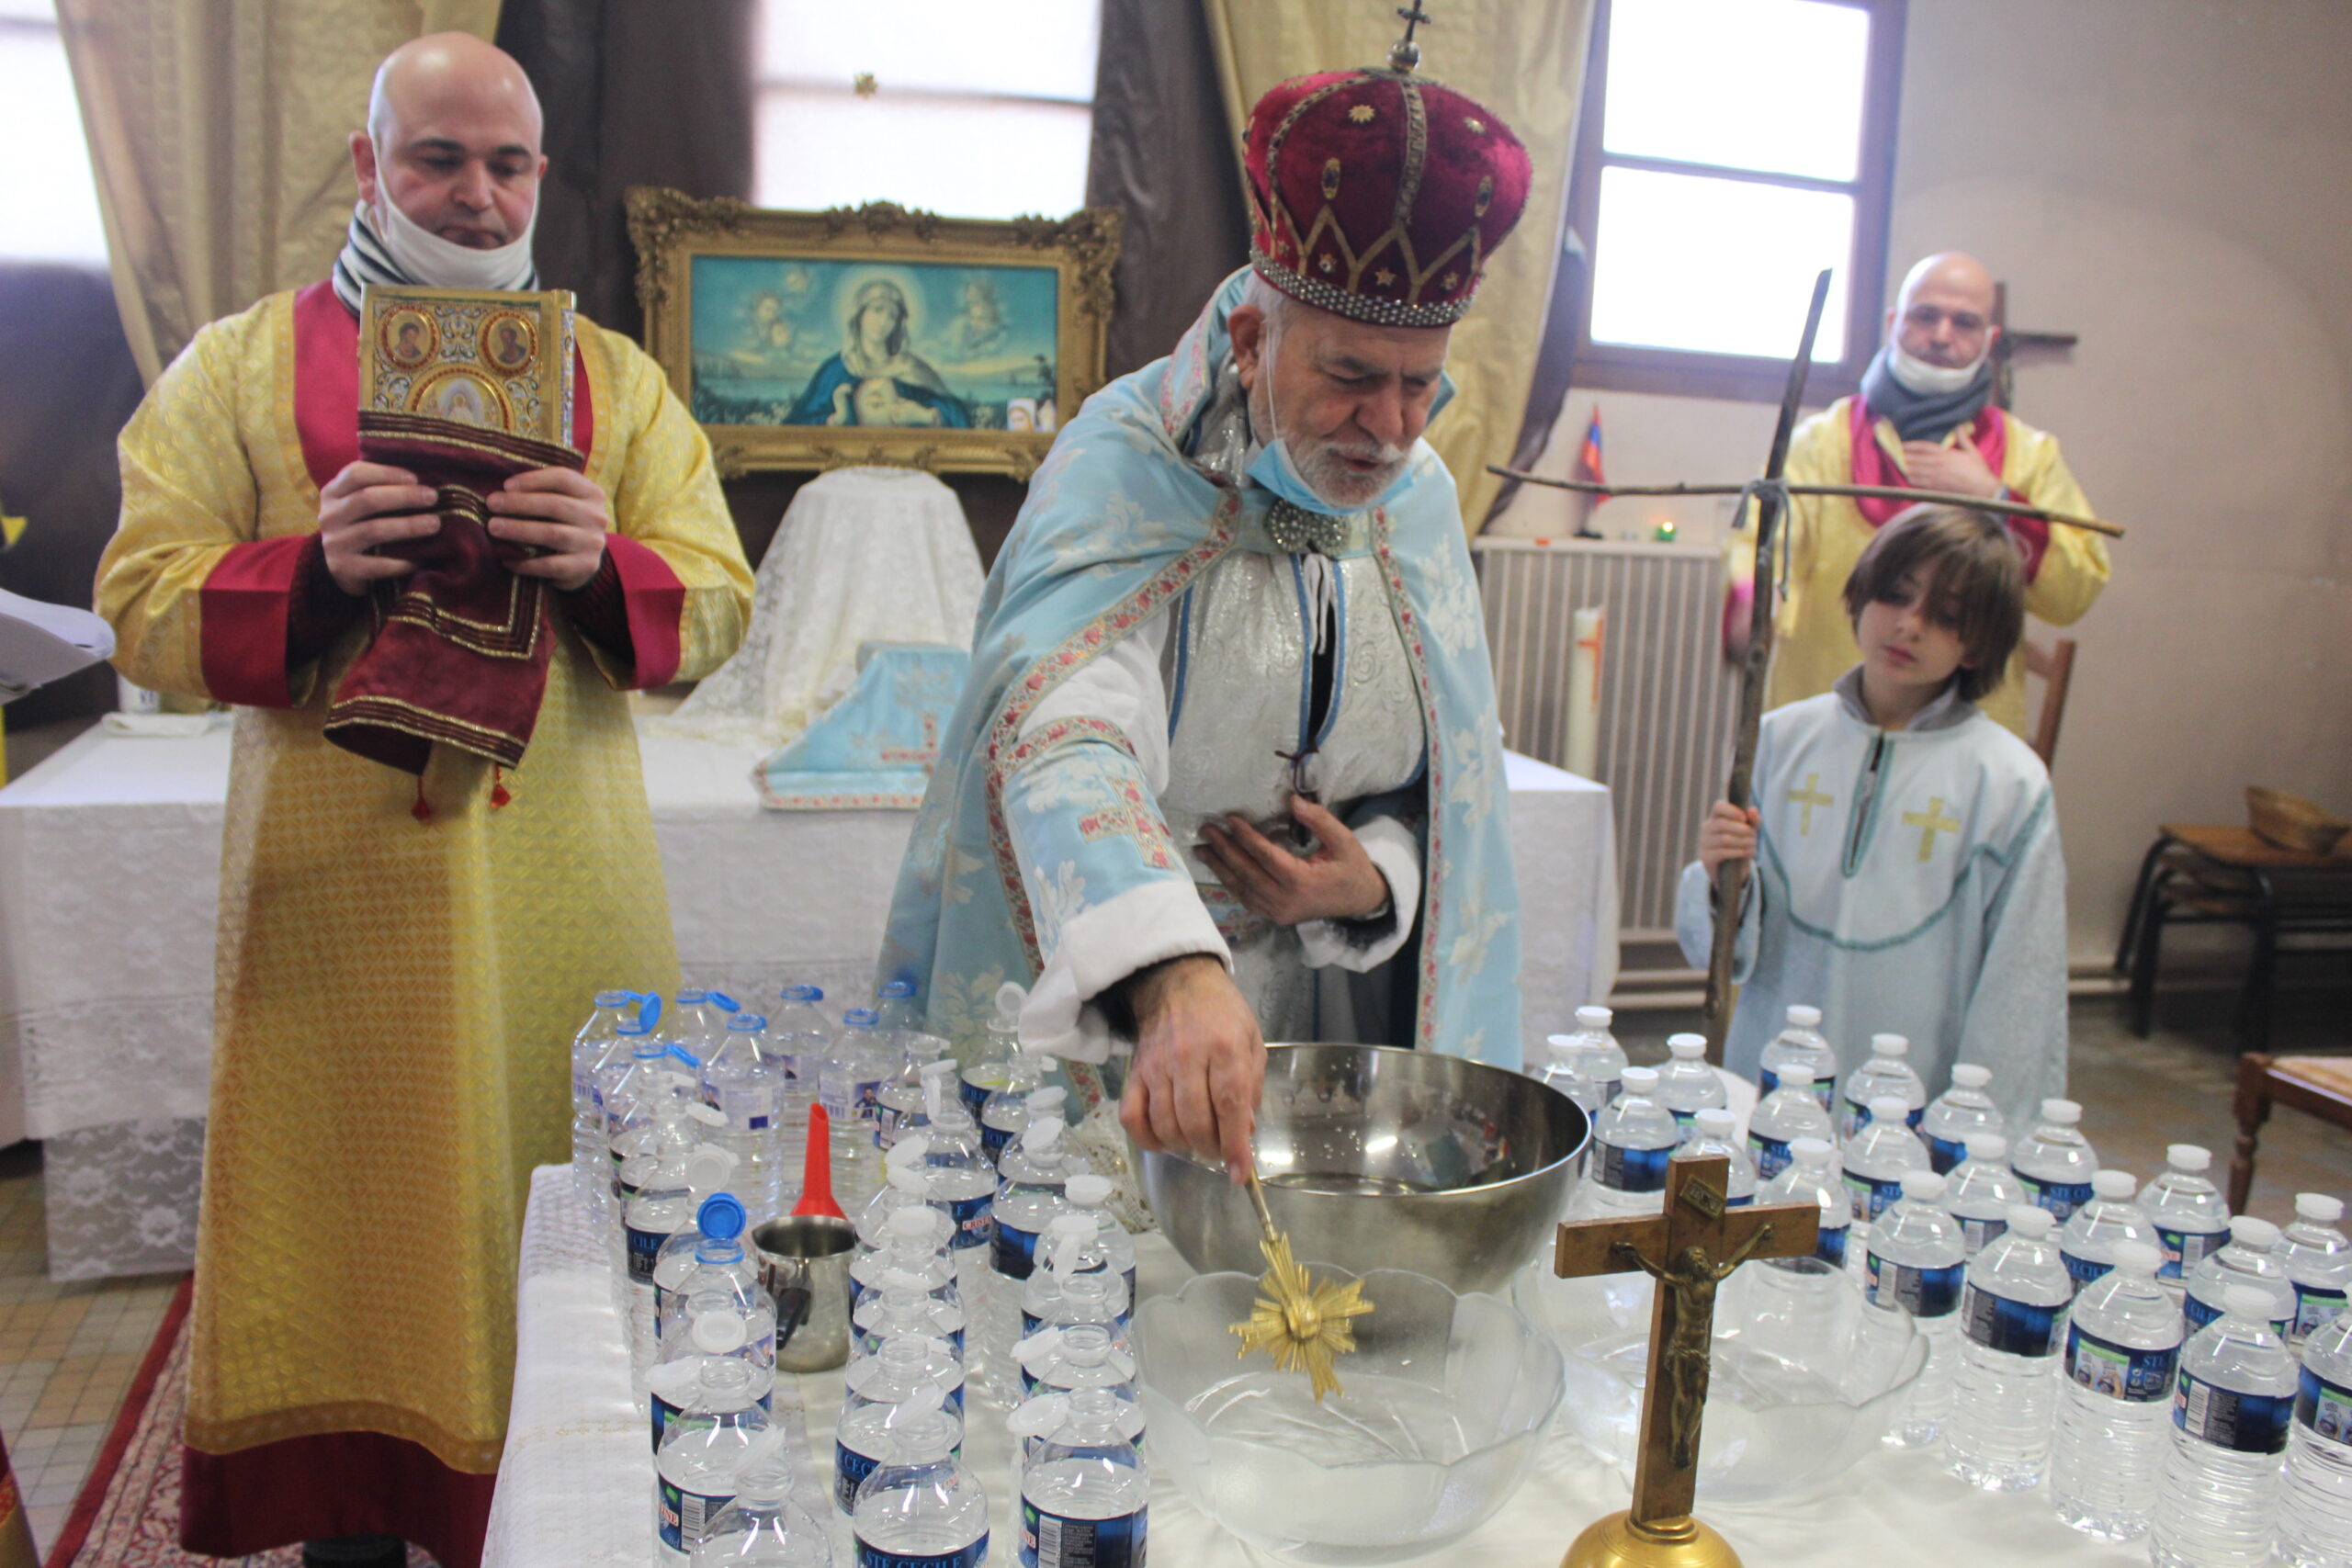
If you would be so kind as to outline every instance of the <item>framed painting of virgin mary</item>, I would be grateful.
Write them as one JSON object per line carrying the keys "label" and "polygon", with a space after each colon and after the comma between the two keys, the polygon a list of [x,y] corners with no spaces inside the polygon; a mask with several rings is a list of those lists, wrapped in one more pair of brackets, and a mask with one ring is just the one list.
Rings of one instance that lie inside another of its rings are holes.
{"label": "framed painting of virgin mary", "polygon": [[1059,220],[964,220],[879,203],[817,214],[761,209],[732,200],[700,201],[663,188],[637,187],[628,197],[650,351],[710,438],[723,473],[760,468],[826,468],[864,462],[1026,476],[1043,457],[1061,421],[1101,384],[1120,215],[1090,209]]}

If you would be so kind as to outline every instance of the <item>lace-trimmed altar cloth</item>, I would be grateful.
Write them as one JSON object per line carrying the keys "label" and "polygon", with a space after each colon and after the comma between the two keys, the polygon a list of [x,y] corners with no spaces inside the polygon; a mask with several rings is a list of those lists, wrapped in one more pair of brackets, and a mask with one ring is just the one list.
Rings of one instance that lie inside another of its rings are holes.
{"label": "lace-trimmed altar cloth", "polygon": [[852,689],[858,676],[860,646],[870,642],[944,644],[968,650],[985,573],[955,492],[934,476],[910,469],[860,466],[822,474],[798,491],[757,571],[752,624],[736,655],[700,684],[674,714],[643,721],[648,732],[695,736],[738,744],[783,745],[797,737]]}

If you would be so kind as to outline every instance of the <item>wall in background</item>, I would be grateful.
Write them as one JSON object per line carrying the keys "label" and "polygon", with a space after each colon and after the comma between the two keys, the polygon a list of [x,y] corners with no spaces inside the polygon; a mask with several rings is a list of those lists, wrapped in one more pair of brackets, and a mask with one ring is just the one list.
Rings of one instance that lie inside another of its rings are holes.
{"label": "wall in background", "polygon": [[[2339,72],[2352,53],[2352,8],[2315,0],[1910,0],[1890,274],[1932,250],[1969,249],[2007,282],[2013,324],[2082,334],[2070,356],[2019,358],[2017,412],[2055,434],[2100,513],[2130,527],[2105,596],[2071,633],[2082,645],[2054,775],[2070,873],[2072,942],[2077,958],[2111,954],[2139,859],[2159,821],[2243,821],[2242,786],[2264,782],[2352,816],[2352,110]],[[1600,394],[1611,479],[1736,478],[1758,467],[1770,433],[1770,408],[1699,400]],[[1713,502],[1623,500],[1600,507],[1594,523],[1611,535],[1673,515],[1694,544],[1714,539],[1725,511]],[[1516,536],[1566,533],[1575,525],[1562,492],[1529,489],[1492,527]],[[1557,424],[1544,471],[1566,474],[1596,397],[1573,392]]]}

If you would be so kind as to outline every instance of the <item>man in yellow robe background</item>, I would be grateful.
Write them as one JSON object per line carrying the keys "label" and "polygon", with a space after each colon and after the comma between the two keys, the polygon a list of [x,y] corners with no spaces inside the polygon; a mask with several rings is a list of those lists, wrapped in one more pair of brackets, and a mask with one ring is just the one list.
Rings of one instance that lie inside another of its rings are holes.
{"label": "man in yellow robe background", "polygon": [[[1908,275],[1887,321],[1887,341],[1863,377],[1862,390],[1803,423],[1794,433],[1785,471],[1791,482],[1887,484],[2023,502],[2078,515],[2094,514],[2052,436],[1991,405],[1994,280],[1980,261],[1948,252],[1921,260]],[[1779,610],[1766,706],[1776,707],[1825,693],[1860,659],[1841,594],[1854,563],[1879,526],[1904,509],[1905,502],[1826,496],[1791,498],[1788,595]],[[2088,610],[2110,574],[2102,539],[2088,532],[2021,517],[2009,529],[2027,558],[2029,615],[2055,626],[2069,626]],[[2023,651],[2013,656],[2006,677],[1979,705],[1989,716],[2021,736],[2026,723]]]}
{"label": "man in yellow robe background", "polygon": [[751,605],[751,579],[701,433],[649,358],[622,337],[580,321],[575,384],[585,468],[526,471],[492,498],[491,536],[544,552],[505,569],[546,582],[555,644],[526,756],[513,771],[439,743],[416,778],[330,743],[321,727],[331,695],[374,631],[366,596],[414,569],[372,547],[435,533],[435,493],[401,470],[356,459],[356,306],[363,283],[534,288],[529,243],[544,160],[537,96],[513,60],[481,39],[453,33],[418,39],[387,59],[353,152],[360,198],[335,277],[209,325],[163,374],[120,439],[123,516],[98,570],[97,607],[118,630],[118,668],[139,685],[238,703],[221,885],[211,1099],[192,1326],[182,1536],[191,1551],[232,1557],[301,1539],[311,1562],[396,1562],[402,1537],[455,1568],[477,1562],[511,1394],[516,1252],[531,1168],[569,1157],[568,1036],[598,988],[673,989],[676,952],[625,689],[707,673],[735,650]]}

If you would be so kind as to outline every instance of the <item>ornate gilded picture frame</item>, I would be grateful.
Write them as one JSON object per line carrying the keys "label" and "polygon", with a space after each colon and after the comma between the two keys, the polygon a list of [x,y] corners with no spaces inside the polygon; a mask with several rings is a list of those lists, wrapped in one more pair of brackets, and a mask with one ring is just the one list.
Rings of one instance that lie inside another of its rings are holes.
{"label": "ornate gilded picture frame", "polygon": [[759,469],[819,469],[868,463],[1026,477],[1045,456],[1060,423],[1101,384],[1121,214],[1090,208],[1064,219],[959,220],[883,203],[817,213],[761,209],[733,199],[700,200],[663,187],[632,187],[627,200],[650,351],[709,436],[723,475]]}

